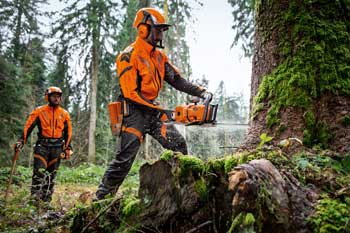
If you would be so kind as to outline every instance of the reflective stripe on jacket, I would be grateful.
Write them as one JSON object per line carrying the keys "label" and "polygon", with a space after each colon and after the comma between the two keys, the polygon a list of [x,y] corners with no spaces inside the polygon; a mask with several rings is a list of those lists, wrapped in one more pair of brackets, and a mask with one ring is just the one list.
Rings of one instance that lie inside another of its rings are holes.
{"label": "reflective stripe on jacket", "polygon": [[123,96],[127,99],[139,104],[145,105],[152,108],[161,108],[158,106],[153,104],[153,102],[157,97],[163,85],[164,80],[177,89],[191,95],[199,96],[205,90],[200,87],[191,83],[185,79],[181,77],[178,71],[174,66],[170,64],[166,55],[149,44],[144,40],[138,37],[135,42],[125,49],[117,58],[116,64],[118,76],[120,80],[120,86]]}
{"label": "reflective stripe on jacket", "polygon": [[70,145],[72,134],[72,126],[70,117],[68,112],[59,106],[55,107],[55,108],[48,105],[44,105],[39,107],[32,111],[26,122],[23,133],[22,138],[25,144],[30,134],[37,124],[39,131],[39,137],[44,138],[63,138],[65,141],[65,147],[71,146]]}

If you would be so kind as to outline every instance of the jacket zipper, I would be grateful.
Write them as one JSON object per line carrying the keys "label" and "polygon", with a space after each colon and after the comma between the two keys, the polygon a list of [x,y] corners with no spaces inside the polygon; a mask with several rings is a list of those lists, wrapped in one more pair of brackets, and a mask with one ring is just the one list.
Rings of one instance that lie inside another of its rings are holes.
{"label": "jacket zipper", "polygon": [[154,78],[153,83],[155,83],[157,88],[157,96],[158,96],[161,86],[161,78],[158,70],[156,65],[155,64],[153,60],[153,54],[151,51],[150,58],[150,59],[153,65],[155,70],[154,73]]}

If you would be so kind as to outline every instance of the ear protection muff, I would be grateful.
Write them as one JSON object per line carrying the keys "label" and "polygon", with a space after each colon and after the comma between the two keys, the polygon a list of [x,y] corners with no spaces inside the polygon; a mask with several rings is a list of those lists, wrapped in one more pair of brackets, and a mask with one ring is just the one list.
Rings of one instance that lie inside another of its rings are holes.
{"label": "ear protection muff", "polygon": [[150,20],[152,25],[153,25],[153,22],[152,17],[150,13],[146,11],[143,11],[143,17],[142,21],[138,27],[137,29],[138,33],[138,36],[142,38],[142,39],[146,39],[149,35],[151,30],[151,26],[148,24],[147,23],[148,18]]}
{"label": "ear protection muff", "polygon": [[49,99],[48,95],[49,89],[46,89],[45,93],[44,97],[45,95],[45,101],[47,101],[48,103]]}

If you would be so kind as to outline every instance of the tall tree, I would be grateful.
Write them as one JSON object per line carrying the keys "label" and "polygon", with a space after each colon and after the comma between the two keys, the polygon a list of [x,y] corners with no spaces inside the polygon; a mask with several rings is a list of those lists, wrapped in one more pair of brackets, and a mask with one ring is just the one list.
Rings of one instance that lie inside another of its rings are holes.
{"label": "tall tree", "polygon": [[66,110],[70,107],[70,101],[69,97],[74,95],[72,89],[71,85],[72,81],[72,76],[69,72],[69,57],[67,51],[67,46],[61,43],[57,43],[54,47],[53,55],[55,55],[56,59],[55,63],[53,65],[53,69],[48,76],[49,85],[60,87],[62,89],[63,93],[62,95],[64,100],[62,104]]}
{"label": "tall tree", "polygon": [[46,72],[45,58],[46,54],[46,50],[43,46],[43,40],[35,37],[30,40],[28,44],[25,45],[25,49],[26,51],[23,57],[22,72],[24,76],[30,83],[32,87],[32,97],[30,98],[32,103],[30,106],[34,105],[38,106],[44,103],[43,93],[47,87]]}
{"label": "tall tree", "polygon": [[1,161],[3,165],[7,159],[8,163],[10,159],[9,155],[12,151],[12,145],[19,136],[22,129],[24,123],[23,114],[23,106],[26,106],[26,97],[30,95],[30,93],[26,87],[27,85],[26,80],[21,78],[19,75],[19,69],[11,63],[7,62],[4,58],[0,56],[0,99],[2,100],[0,104],[0,146],[2,149],[0,153]]}
{"label": "tall tree", "polygon": [[139,8],[139,0],[130,0],[124,2],[120,7],[121,11],[124,12],[120,17],[118,30],[115,34],[111,35],[112,47],[113,47],[112,51],[107,50],[103,50],[101,54],[100,65],[99,64],[100,73],[98,85],[97,100],[97,113],[98,115],[96,125],[96,163],[105,163],[108,161],[114,156],[115,146],[115,137],[112,136],[110,132],[109,118],[107,108],[108,103],[115,101],[120,94],[119,84],[119,80],[116,75],[116,70],[115,61],[118,53],[122,51],[136,39],[136,30],[132,30],[133,23],[136,13]]}
{"label": "tall tree", "polygon": [[[24,118],[35,105],[41,104],[43,100],[42,96],[45,83],[45,71],[46,67],[44,61],[46,54],[42,39],[39,18],[45,14],[43,9],[47,1],[43,0],[29,0],[21,1],[15,0],[11,1],[7,0],[0,1],[0,35],[1,73],[2,84],[0,90],[2,99],[7,101],[2,101],[1,108],[1,126],[4,131],[4,137],[0,140],[5,153],[8,153],[11,147],[9,145],[15,141],[19,136],[25,120]],[[23,156],[27,159],[31,156]],[[24,152],[28,152],[26,147]]]}
{"label": "tall tree", "polygon": [[59,37],[61,41],[68,45],[67,50],[68,53],[78,55],[82,65],[84,68],[85,78],[90,83],[88,96],[89,98],[89,116],[88,149],[88,161],[94,162],[96,149],[95,144],[95,139],[97,108],[96,104],[99,73],[100,69],[101,55],[103,51],[108,49],[111,45],[109,40],[118,28],[119,18],[119,3],[109,0],[105,1],[99,0],[91,0],[87,2],[83,2],[75,0],[70,2],[69,6],[64,9],[52,32]]}
{"label": "tall tree", "polygon": [[299,0],[287,1],[255,1],[255,28],[251,95],[256,98],[251,103],[252,108],[251,125],[245,146],[257,145],[259,139],[259,135],[265,132],[273,136],[276,143],[282,139],[290,137],[298,137],[308,146],[318,145],[325,148],[329,148],[342,152],[349,152],[350,148],[346,142],[350,139],[349,116],[350,108],[349,104],[350,98],[350,2],[342,0],[330,1],[321,0],[313,1],[303,1]]}
{"label": "tall tree", "polygon": [[2,41],[1,46],[2,52],[7,51],[7,55],[12,58],[13,61],[17,62],[23,60],[23,56],[26,52],[24,44],[28,44],[32,36],[36,36],[40,35],[39,30],[39,22],[38,18],[45,14],[43,6],[47,4],[47,0],[2,0],[0,4],[0,32]]}
{"label": "tall tree", "polygon": [[27,97],[33,96],[35,98],[30,98],[32,103],[28,103],[31,107],[40,103],[40,95],[44,89],[45,81],[44,72],[46,68],[44,60],[46,53],[43,44],[42,35],[40,25],[39,18],[45,16],[46,14],[45,10],[42,10],[47,3],[47,0],[28,0],[20,1],[16,0],[12,1],[5,0],[0,2],[0,32],[2,41],[1,42],[1,53],[11,62],[20,66],[21,68],[21,77],[27,79],[33,87],[33,93]]}

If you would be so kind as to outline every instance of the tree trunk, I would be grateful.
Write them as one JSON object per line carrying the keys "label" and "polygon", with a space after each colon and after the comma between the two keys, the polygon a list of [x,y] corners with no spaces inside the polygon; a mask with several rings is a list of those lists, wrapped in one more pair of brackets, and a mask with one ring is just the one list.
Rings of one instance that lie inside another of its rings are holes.
{"label": "tree trunk", "polygon": [[151,5],[151,0],[140,0],[139,3],[139,7],[141,8],[150,7]]}
{"label": "tree trunk", "polygon": [[98,75],[98,71],[99,57],[98,50],[96,45],[93,45],[92,52],[92,59],[91,80],[90,111],[89,131],[89,135],[88,142],[89,142],[88,149],[88,161],[94,164],[96,155],[95,156],[96,151],[95,146],[95,142],[96,120],[96,105],[97,91]]}
{"label": "tree trunk", "polygon": [[[95,133],[96,129],[97,105],[97,93],[99,72],[100,52],[99,53],[100,47],[100,26],[98,20],[94,20],[91,26],[92,34],[92,53],[91,74],[91,78],[90,101],[90,118],[89,122],[88,153],[88,160],[90,163],[94,163],[96,158],[96,144]],[[92,7],[92,16],[98,19],[99,17],[97,8],[97,4],[96,0],[91,0]]]}
{"label": "tree trunk", "polygon": [[242,148],[254,148],[261,142],[259,137],[263,132],[274,137],[272,143],[276,144],[286,138],[299,138],[305,145],[310,147],[316,145],[345,153],[350,151],[350,146],[345,146],[344,142],[350,140],[350,84],[350,56],[347,55],[350,49],[350,19],[349,14],[350,4],[342,1],[317,1],[307,2],[299,0],[288,1],[284,0],[276,0],[272,1],[257,1],[256,6],[256,25],[253,60],[250,107],[251,113],[250,128]]}
{"label": "tree trunk", "polygon": [[13,41],[14,50],[13,51],[13,56],[15,61],[18,62],[20,51],[20,38],[21,34],[22,22],[23,9],[20,1],[17,2],[17,7],[18,13],[16,22],[15,33]]}

